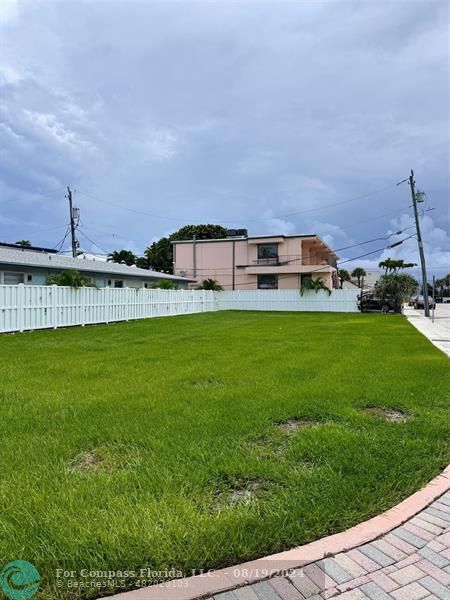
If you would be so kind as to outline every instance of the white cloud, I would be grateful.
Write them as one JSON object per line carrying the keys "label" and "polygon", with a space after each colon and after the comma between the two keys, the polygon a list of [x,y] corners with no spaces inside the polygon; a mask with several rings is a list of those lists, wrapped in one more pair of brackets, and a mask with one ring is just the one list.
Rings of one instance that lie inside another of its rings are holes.
{"label": "white cloud", "polygon": [[326,244],[332,248],[336,248],[338,244],[341,245],[344,241],[349,239],[348,235],[345,232],[340,226],[334,225],[330,223],[323,223],[319,221],[315,221],[310,225],[311,233],[317,233],[324,240]]}
{"label": "white cloud", "polygon": [[95,146],[89,141],[83,139],[75,132],[71,130],[60,121],[59,121],[55,115],[47,113],[41,113],[24,109],[24,114],[26,118],[35,128],[39,132],[56,142],[76,150],[91,151],[95,150]]}
{"label": "white cloud", "polygon": [[1,0],[0,5],[0,26],[10,23],[13,20],[18,16],[18,4],[17,0]]}
{"label": "white cloud", "polygon": [[163,129],[155,129],[147,134],[145,141],[142,142],[141,147],[143,151],[142,159],[152,161],[154,160],[163,162],[168,161],[174,157],[178,152],[180,143],[180,139],[174,131]]}
{"label": "white cloud", "polygon": [[[425,232],[433,253],[447,258],[443,233],[448,195],[448,144],[444,143],[448,113],[445,3],[412,2],[407,16],[397,2],[372,3],[348,2],[227,3],[184,1],[182,11],[177,3],[136,2],[131,15],[126,2],[25,2],[0,2],[2,49],[0,60],[0,181],[5,187],[9,214],[22,227],[11,226],[8,238],[28,237],[23,218],[25,210],[42,228],[68,222],[64,193],[68,184],[101,200],[168,218],[148,217],[78,196],[85,224],[117,232],[114,245],[135,240],[138,248],[187,222],[210,221],[249,228],[250,233],[293,233],[317,230],[334,248],[347,245],[346,224],[363,223],[358,229],[349,229],[357,242],[384,234],[388,221],[375,218],[411,202],[405,185],[351,204],[344,201],[403,179],[414,166],[419,185],[429,192],[435,207],[433,230]],[[357,248],[351,256],[365,251]]]}
{"label": "white cloud", "polygon": [[[421,278],[420,265],[420,259],[415,229],[414,220],[410,215],[402,214],[399,218],[391,221],[391,227],[386,234],[403,229],[401,234],[390,238],[381,244],[392,244],[400,240],[405,240],[403,243],[393,248],[386,248],[376,258],[372,257],[363,258],[347,263],[345,268],[352,269],[358,266],[368,269],[378,269],[378,263],[388,258],[397,259],[402,259],[406,262],[414,263],[418,266],[410,271],[417,277]],[[424,243],[425,256],[427,267],[427,274],[430,279],[434,275],[439,278],[450,271],[450,237],[445,230],[435,225],[432,216],[426,215],[420,219],[422,236]],[[364,248],[357,253],[365,254]]]}

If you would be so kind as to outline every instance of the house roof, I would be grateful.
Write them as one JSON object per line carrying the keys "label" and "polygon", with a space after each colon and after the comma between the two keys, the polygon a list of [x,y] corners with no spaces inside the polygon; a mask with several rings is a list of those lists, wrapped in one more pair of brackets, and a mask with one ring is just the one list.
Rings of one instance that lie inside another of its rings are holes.
{"label": "house roof", "polygon": [[52,254],[56,254],[58,250],[54,249],[30,245],[23,245],[15,243],[0,242],[0,247],[15,249],[25,249],[29,251],[42,252],[50,253]]}
{"label": "house roof", "polygon": [[112,276],[118,275],[143,279],[156,280],[165,279],[177,281],[196,281],[184,277],[171,275],[159,272],[116,263],[92,260],[84,258],[75,258],[62,256],[58,254],[31,251],[24,247],[23,249],[12,249],[5,247],[0,247],[0,269],[2,265],[15,266],[24,268],[29,267],[40,268],[53,270],[75,269],[79,271],[101,274]]}

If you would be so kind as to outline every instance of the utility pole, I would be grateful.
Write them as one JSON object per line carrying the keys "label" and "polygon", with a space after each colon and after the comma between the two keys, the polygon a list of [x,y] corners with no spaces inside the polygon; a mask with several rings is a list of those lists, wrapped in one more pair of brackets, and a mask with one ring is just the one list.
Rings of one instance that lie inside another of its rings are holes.
{"label": "utility pole", "polygon": [[409,179],[413,204],[417,236],[421,264],[423,288],[424,306],[424,313],[426,317],[430,317],[428,294],[428,286],[426,268],[425,258],[418,214],[417,202],[417,196],[415,188],[414,172],[412,169]]}
{"label": "utility pole", "polygon": [[70,220],[71,240],[72,254],[73,258],[77,258],[78,244],[76,237],[75,212],[77,209],[73,209],[72,196],[72,192],[69,186],[67,188],[68,193],[67,197],[69,201]]}

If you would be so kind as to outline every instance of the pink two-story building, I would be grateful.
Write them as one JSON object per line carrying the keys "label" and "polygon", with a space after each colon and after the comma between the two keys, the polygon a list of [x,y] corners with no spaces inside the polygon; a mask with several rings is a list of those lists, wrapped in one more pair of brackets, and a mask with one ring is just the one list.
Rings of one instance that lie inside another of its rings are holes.
{"label": "pink two-story building", "polygon": [[236,235],[231,231],[229,237],[222,239],[178,241],[173,242],[174,274],[194,279],[199,283],[208,278],[218,281],[225,290],[242,289],[252,290],[261,289],[299,289],[304,278],[323,278],[328,288],[338,287],[336,261],[337,255],[316,234],[300,235],[272,235],[258,236]]}

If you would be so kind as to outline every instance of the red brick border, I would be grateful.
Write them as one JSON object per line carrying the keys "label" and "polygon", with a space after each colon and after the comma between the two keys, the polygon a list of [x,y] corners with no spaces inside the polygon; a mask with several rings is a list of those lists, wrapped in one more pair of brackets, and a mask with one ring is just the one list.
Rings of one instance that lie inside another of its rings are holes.
{"label": "red brick border", "polygon": [[231,567],[207,573],[123,593],[108,597],[117,600],[194,600],[203,596],[209,596],[265,579],[270,575],[305,566],[306,564],[318,561],[327,555],[334,555],[372,541],[406,522],[450,489],[450,464],[443,472],[424,487],[396,506],[382,514],[345,531],[290,550]]}

